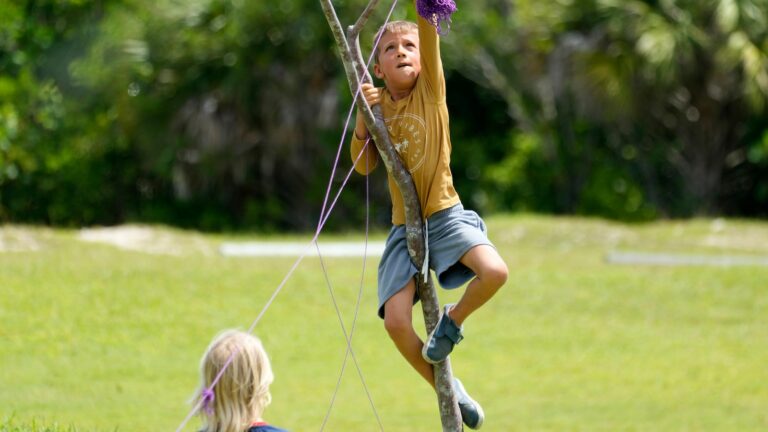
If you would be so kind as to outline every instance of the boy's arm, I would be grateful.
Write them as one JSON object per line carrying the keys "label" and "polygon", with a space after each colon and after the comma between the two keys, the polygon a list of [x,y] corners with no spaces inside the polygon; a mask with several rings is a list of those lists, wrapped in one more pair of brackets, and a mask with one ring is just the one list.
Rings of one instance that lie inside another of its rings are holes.
{"label": "boy's arm", "polygon": [[[439,39],[436,27],[418,14],[419,47],[421,59],[421,68],[420,79],[424,79],[424,83],[430,92],[438,101],[442,101],[445,97],[445,81],[440,52]],[[414,0],[414,6],[416,6],[416,0]]]}
{"label": "boy's arm", "polygon": [[[364,133],[363,138],[359,138],[357,127],[356,126],[352,139],[350,149],[351,160],[355,163],[355,171],[363,175],[367,175],[375,169],[378,164],[379,158],[377,149],[372,139],[369,140],[367,128]],[[362,115],[358,112],[357,117],[357,123],[362,122]],[[363,148],[366,143],[368,140],[368,144],[363,151]],[[364,122],[362,127],[365,128]],[[364,153],[360,155],[362,150]]]}
{"label": "boy's arm", "polygon": [[[379,155],[374,142],[371,140],[365,150],[365,154],[358,158],[369,136],[368,130],[365,124],[363,114],[358,110],[356,114],[356,121],[351,144],[351,157],[353,162],[358,161],[355,164],[355,170],[362,175],[368,175],[378,164]],[[380,103],[382,95],[382,89],[374,87],[371,83],[364,83],[361,87],[361,93],[370,107]]]}
{"label": "boy's arm", "polygon": [[362,112],[358,109],[356,113],[356,121],[354,131],[355,137],[359,140],[365,140],[368,135],[368,130],[365,124],[364,119]]}

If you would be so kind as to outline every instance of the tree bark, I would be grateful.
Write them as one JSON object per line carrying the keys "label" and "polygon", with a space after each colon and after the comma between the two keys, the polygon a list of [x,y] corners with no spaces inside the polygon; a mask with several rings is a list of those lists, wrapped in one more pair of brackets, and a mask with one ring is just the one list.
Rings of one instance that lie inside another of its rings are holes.
{"label": "tree bark", "polygon": [[[425,258],[424,221],[417,193],[412,179],[391,142],[385,124],[380,104],[370,108],[363,97],[359,97],[359,84],[372,82],[362,57],[359,45],[359,33],[380,0],[371,0],[355,25],[348,28],[346,37],[330,0],[320,0],[326,18],[330,26],[339,50],[351,91],[356,98],[357,106],[364,116],[365,122],[385,166],[394,179],[403,197],[406,222],[406,236],[409,254],[417,268],[421,269]],[[434,366],[434,372],[441,420],[443,431],[462,431],[463,427],[460,413],[452,385],[453,378],[449,359]],[[421,301],[427,334],[431,332],[438,323],[440,311],[439,304],[431,275],[425,280],[419,275],[416,279],[416,288]]]}

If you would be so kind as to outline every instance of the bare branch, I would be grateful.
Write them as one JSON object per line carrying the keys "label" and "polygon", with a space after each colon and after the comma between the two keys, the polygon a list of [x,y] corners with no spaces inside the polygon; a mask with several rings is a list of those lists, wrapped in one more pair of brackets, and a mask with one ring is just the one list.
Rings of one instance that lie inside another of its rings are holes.
{"label": "bare branch", "polygon": [[375,8],[378,4],[379,0],[371,0],[353,27],[350,27],[348,34],[348,38],[358,38],[361,31],[365,24],[368,20],[372,14]]}

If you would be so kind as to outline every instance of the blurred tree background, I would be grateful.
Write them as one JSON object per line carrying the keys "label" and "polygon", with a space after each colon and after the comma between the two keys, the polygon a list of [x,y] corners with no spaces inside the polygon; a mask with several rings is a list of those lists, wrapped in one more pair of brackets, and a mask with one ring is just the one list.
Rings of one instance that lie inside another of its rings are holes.
{"label": "blurred tree background", "polygon": [[[329,30],[316,0],[247,1],[241,0],[0,0],[0,221],[74,226],[132,221],[157,222],[208,230],[251,229],[307,229],[315,225],[351,98]],[[442,40],[451,115],[455,183],[466,204],[481,211],[520,211],[591,215],[627,220],[714,215],[768,217],[768,0],[560,0],[544,3],[525,0],[459,0],[451,31]],[[363,218],[364,180],[355,176],[330,223],[347,228]],[[372,184],[379,224],[388,224],[388,202],[383,170],[378,170]],[[342,22],[353,22],[366,0],[336,0]],[[409,0],[399,7],[396,18],[413,17]],[[343,167],[350,167],[347,145],[342,152]],[[381,23],[385,10],[372,22]]]}

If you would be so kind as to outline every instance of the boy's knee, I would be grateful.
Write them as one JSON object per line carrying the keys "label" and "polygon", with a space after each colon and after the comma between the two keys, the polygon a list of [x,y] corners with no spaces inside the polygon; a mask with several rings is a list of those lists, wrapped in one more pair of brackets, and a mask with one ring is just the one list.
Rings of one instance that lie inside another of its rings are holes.
{"label": "boy's knee", "polygon": [[489,266],[485,270],[483,274],[483,279],[485,279],[485,282],[499,288],[505,284],[508,278],[509,273],[506,264],[501,262]]}
{"label": "boy's knee", "polygon": [[407,333],[412,330],[412,322],[404,317],[399,316],[392,314],[385,314],[384,324],[385,328],[391,338],[395,339],[402,335]]}

